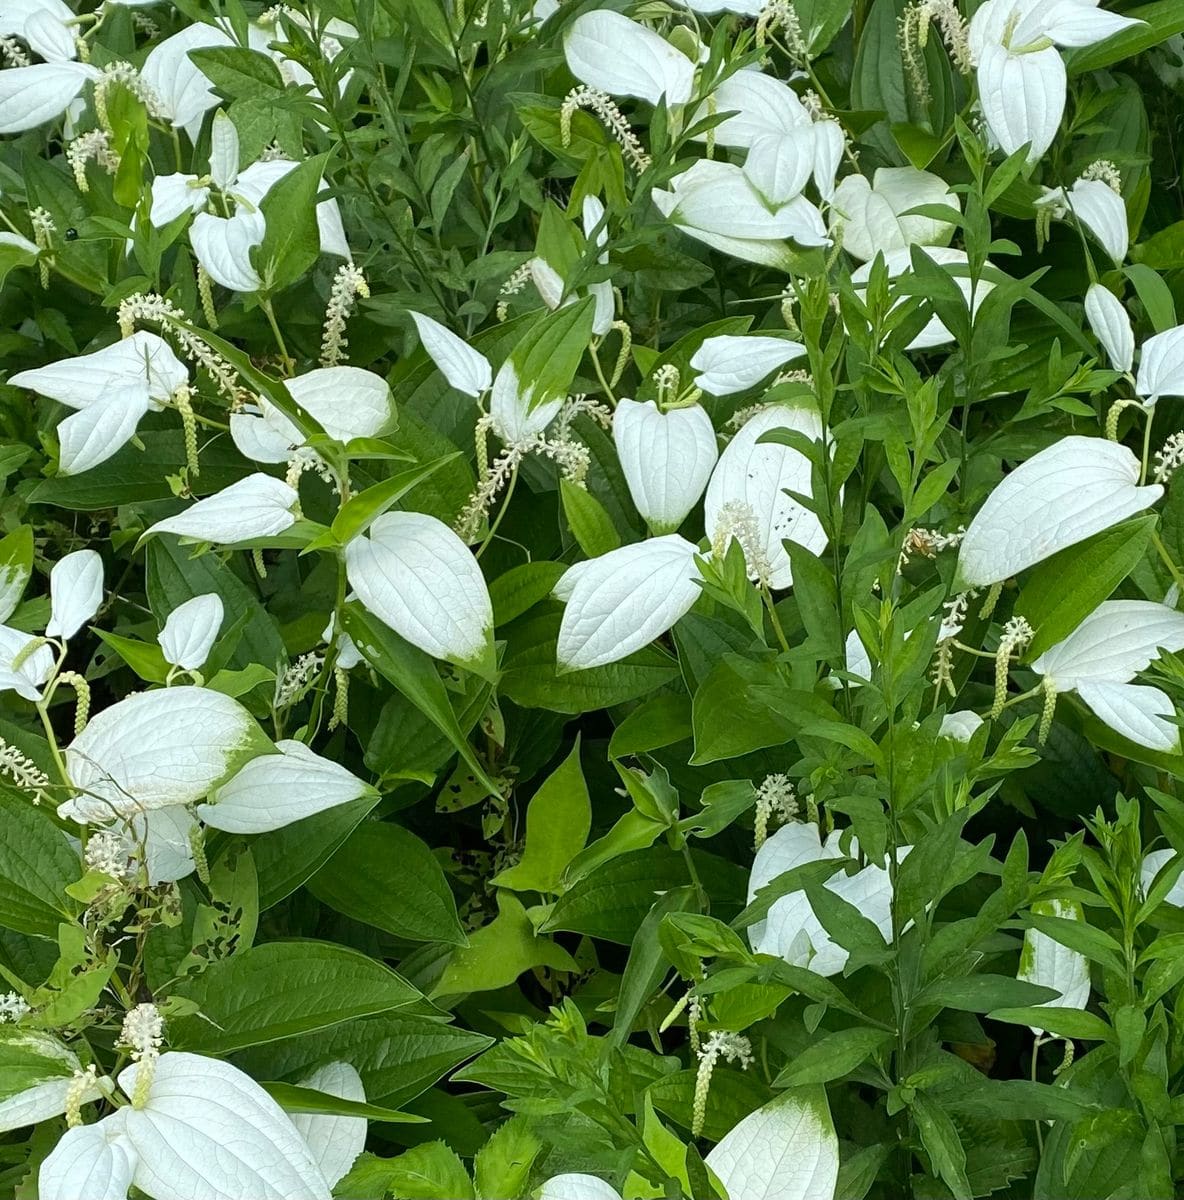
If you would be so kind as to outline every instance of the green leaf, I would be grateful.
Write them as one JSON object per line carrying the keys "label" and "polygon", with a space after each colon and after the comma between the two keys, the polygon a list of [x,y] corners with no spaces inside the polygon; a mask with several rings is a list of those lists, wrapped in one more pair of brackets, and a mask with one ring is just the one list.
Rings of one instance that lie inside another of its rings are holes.
{"label": "green leaf", "polygon": [[401,500],[415,487],[430,477],[442,467],[460,456],[459,451],[397,473],[353,497],[339,509],[331,525],[332,534],[339,544],[344,545],[365,531],[371,523]]}
{"label": "green leaf", "polygon": [[47,811],[33,805],[28,795],[17,793],[6,786],[0,786],[0,817],[5,832],[0,841],[0,927],[49,939],[57,939],[60,922],[74,916],[78,906],[65,895],[66,887],[78,879],[82,873],[79,856]]}
{"label": "green leaf", "polygon": [[543,1149],[543,1143],[531,1129],[530,1118],[518,1113],[498,1127],[474,1157],[474,1177],[478,1195],[484,1200],[495,1200],[499,1197],[524,1196],[528,1194],[528,1183],[533,1164]]}
{"label": "green leaf", "polygon": [[1067,1038],[1100,1041],[1115,1041],[1115,1035],[1110,1026],[1099,1017],[1086,1011],[1049,1005],[1042,1005],[1038,1007],[1009,1007],[992,1010],[988,1014],[992,1020],[1041,1028],[1050,1033]]}
{"label": "green leaf", "polygon": [[973,1200],[973,1193],[966,1176],[966,1154],[953,1122],[937,1101],[923,1093],[916,1093],[910,1104],[921,1139],[934,1171],[945,1183],[956,1200]]}
{"label": "green leaf", "polygon": [[394,1196],[405,1200],[474,1200],[473,1185],[462,1162],[455,1152],[440,1140],[419,1145],[394,1158],[383,1159],[369,1154],[363,1155],[335,1189],[337,1195],[343,1197],[381,1197]]}
{"label": "green leaf", "polygon": [[1184,12],[1177,0],[1159,0],[1155,2],[1125,10],[1123,15],[1145,23],[1127,28],[1102,41],[1089,46],[1068,50],[1064,56],[1068,75],[1074,76],[1103,68],[1141,53],[1184,31]]}
{"label": "green leaf", "polygon": [[439,862],[427,845],[404,828],[387,822],[364,821],[306,884],[311,894],[340,913],[410,941],[435,941],[464,946],[465,938],[457,913],[454,899]]}
{"label": "green leaf", "polygon": [[826,1083],[839,1079],[853,1071],[871,1055],[892,1041],[894,1036],[888,1031],[856,1027],[828,1034],[805,1048],[779,1074],[773,1082],[777,1088]]}
{"label": "green leaf", "polygon": [[19,603],[32,573],[34,553],[34,535],[31,525],[22,525],[0,540],[0,623],[5,622]]}
{"label": "green leaf", "polygon": [[541,966],[561,971],[578,971],[578,966],[568,953],[549,939],[537,935],[521,903],[508,891],[497,891],[498,915],[493,921],[469,935],[469,945],[455,952],[430,995],[434,998],[497,989],[515,981],[523,972]]}
{"label": "green leaf", "polygon": [[237,47],[213,47],[190,50],[189,58],[217,89],[230,99],[275,98],[275,93],[285,90],[284,81],[277,65],[269,55],[259,51]]}
{"label": "green leaf", "polygon": [[560,490],[564,512],[568,525],[580,548],[588,558],[594,558],[620,547],[620,536],[603,505],[584,487],[575,484],[564,478],[560,479]]}
{"label": "green leaf", "polygon": [[140,641],[139,639],[125,637],[95,628],[94,633],[108,646],[142,679],[148,682],[160,684],[165,682],[170,669],[159,644]]}
{"label": "green leaf", "polygon": [[1146,515],[1120,524],[1079,544],[1061,551],[1034,568],[1015,603],[1014,614],[1027,618],[1036,633],[1025,655],[1030,661],[1072,632],[1085,617],[1110,596],[1143,557],[1157,522],[1155,515]]}
{"label": "green leaf", "polygon": [[284,289],[301,278],[317,259],[321,249],[316,214],[316,201],[328,155],[322,154],[302,162],[273,185],[261,201],[260,207],[265,220],[264,240],[253,250],[253,260],[262,282],[260,291],[269,295]]}
{"label": "green leaf", "polygon": [[10,240],[0,240],[0,287],[2,287],[5,279],[10,271],[14,269],[33,265],[36,261],[38,256],[37,251]]}
{"label": "green leaf", "polygon": [[[1058,998],[1058,993],[1053,989],[1030,983],[1007,976],[991,974],[977,974],[958,978],[938,980],[926,986],[915,996],[914,1003],[916,1007],[932,1005],[965,1011],[990,1013],[993,1018],[997,1017],[997,1010],[1020,1010],[1019,1005],[1037,1005]],[[1022,1011],[1037,1011],[1026,1008]],[[1049,1011],[1042,1007],[1038,1011]]]}
{"label": "green leaf", "polygon": [[594,298],[585,298],[543,316],[522,338],[499,373],[520,396],[525,398],[528,412],[566,395],[591,337],[594,314]]}
{"label": "green leaf", "polygon": [[584,846],[591,827],[591,806],[580,764],[580,740],[578,734],[571,752],[541,786],[532,798],[527,809],[525,847],[522,859],[515,865],[499,873],[492,881],[493,885],[519,891],[558,892],[565,868]]}
{"label": "green leaf", "polygon": [[408,643],[358,604],[350,604],[345,607],[343,627],[372,666],[436,725],[447,737],[491,797],[500,797],[500,790],[488,775],[461,730],[436,666],[430,657]]}
{"label": "green leaf", "polygon": [[261,944],[208,967],[202,974],[177,986],[174,993],[196,1004],[199,1013],[170,1020],[170,1046],[199,1053],[221,1055],[276,1040],[331,1027],[347,1021],[409,1005],[419,998],[417,991],[391,969],[359,952],[337,945],[312,940]]}
{"label": "green leaf", "polygon": [[262,1082],[260,1086],[288,1112],[309,1114],[354,1117],[391,1123],[426,1123],[428,1118],[387,1108],[364,1102],[347,1100],[318,1090],[282,1082]]}

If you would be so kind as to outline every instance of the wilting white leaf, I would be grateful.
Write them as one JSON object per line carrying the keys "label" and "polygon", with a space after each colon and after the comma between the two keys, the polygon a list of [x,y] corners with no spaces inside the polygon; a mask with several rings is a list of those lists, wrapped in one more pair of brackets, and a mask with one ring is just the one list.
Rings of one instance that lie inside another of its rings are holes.
{"label": "wilting white leaf", "polygon": [[772,1101],[745,1117],[707,1154],[706,1163],[722,1183],[729,1200],[834,1200],[839,1168],[839,1147],[823,1086],[817,1085],[785,1090]]}
{"label": "wilting white leaf", "polygon": [[89,81],[99,77],[98,69],[88,64],[73,62],[47,62],[24,67],[13,67],[0,71],[0,134],[20,133],[55,119],[63,114]]}
{"label": "wilting white leaf", "polygon": [[618,403],[613,419],[613,436],[622,470],[635,506],[655,534],[671,533],[678,528],[702,495],[718,457],[716,437],[709,415],[697,405],[661,412],[653,401],[640,403],[623,397]]}
{"label": "wilting white leaf", "polygon": [[[134,1185],[157,1200],[193,1200],[198,1196],[228,1200],[329,1200],[330,1191],[306,1143],[279,1105],[248,1076],[229,1064],[189,1053],[168,1052],[158,1059],[144,1108],[120,1108],[127,1138],[138,1155],[133,1176]],[[130,1096],[134,1093],[138,1065],[131,1065],[119,1074],[120,1087]]]}
{"label": "wilting white leaf", "polygon": [[[26,646],[34,640],[34,635],[0,624],[0,691],[13,690],[24,699],[35,702],[41,699],[40,687],[48,678],[54,666],[54,652],[50,646],[44,645],[35,650],[31,654],[23,655]],[[18,658],[22,659],[18,669],[14,664]]]}
{"label": "wilting white leaf", "polygon": [[412,311],[411,315],[415,323],[424,349],[452,387],[469,396],[478,397],[490,387],[492,376],[490,363],[485,357],[436,320],[423,314]]}
{"label": "wilting white leaf", "polygon": [[237,129],[232,119],[220,110],[215,113],[211,129],[211,142],[209,154],[210,176],[215,186],[224,191],[234,183],[238,174],[240,149]]}
{"label": "wilting white leaf", "polygon": [[100,1122],[68,1129],[42,1164],[38,1176],[38,1200],[125,1200],[133,1179],[138,1155],[125,1132],[124,1110],[119,1110]]}
{"label": "wilting white leaf", "polygon": [[1101,681],[1078,683],[1076,690],[1082,701],[1108,726],[1130,741],[1154,751],[1171,754],[1179,750],[1180,730],[1174,722],[1175,708],[1170,698],[1159,689],[1146,685]]}
{"label": "wilting white leaf", "polygon": [[[299,1113],[290,1115],[292,1122],[307,1144],[327,1184],[332,1188],[346,1175],[365,1147],[367,1132],[366,1118]],[[361,1077],[353,1066],[344,1062],[332,1062],[320,1067],[298,1081],[298,1085],[349,1101],[366,1102],[366,1097]]]}
{"label": "wilting white leaf", "polygon": [[797,342],[772,336],[753,334],[736,336],[722,335],[705,339],[690,360],[690,366],[700,373],[695,378],[695,385],[710,395],[721,396],[734,394],[754,386],[780,367],[805,353],[805,348]]}
{"label": "wilting white leaf", "polygon": [[904,214],[925,204],[960,209],[959,199],[944,180],[929,172],[907,167],[877,168],[871,182],[861,174],[850,174],[840,182],[835,192],[831,216],[831,228],[842,227],[842,248],[861,261],[871,260],[879,252],[906,251],[910,245],[945,246],[953,234],[954,225],[926,216]]}
{"label": "wilting white leaf", "polygon": [[238,702],[218,692],[190,685],[136,693],[99,712],[65,750],[65,764],[78,795],[59,806],[59,816],[86,823],[174,805],[187,805],[202,799],[219,781],[268,745],[249,713]]}
{"label": "wilting white leaf", "polygon": [[560,583],[556,593],[567,597],[558,637],[557,656],[560,667],[568,670],[585,669],[617,661],[648,644],[671,628],[694,604],[700,593],[695,545],[674,534],[620,547],[578,566],[570,592]]}
{"label": "wilting white leaf", "polygon": [[276,536],[292,526],[296,519],[291,510],[299,500],[296,491],[283,481],[257,472],[194,504],[183,512],[155,523],[142,536],[169,532],[185,538],[220,544],[227,544]]}
{"label": "wilting white leaf", "polygon": [[1130,320],[1121,302],[1109,289],[1095,282],[1088,289],[1085,301],[1085,314],[1090,327],[1102,346],[1111,367],[1119,372],[1129,372],[1132,366],[1135,346],[1134,335]]}
{"label": "wilting white leaf", "polygon": [[768,568],[768,582],[775,590],[789,587],[792,581],[792,569],[782,541],[791,540],[817,553],[825,547],[827,539],[818,517],[786,494],[787,490],[808,496],[811,486],[811,462],[793,446],[757,442],[762,435],[778,428],[797,430],[814,441],[822,437],[822,424],[817,410],[774,403],[758,411],[741,427],[721,455],[707,489],[704,505],[706,531],[714,544],[721,532],[721,511],[731,506],[725,517],[746,506],[755,522],[756,546],[744,546],[750,578],[757,579],[762,563],[752,561],[752,550],[758,550]]}
{"label": "wilting white leaf", "polygon": [[553,1177],[544,1183],[538,1193],[538,1200],[621,1200],[620,1193],[606,1182],[593,1175],[581,1173],[567,1173]]}
{"label": "wilting white leaf", "polygon": [[[1156,875],[1169,863],[1177,857],[1176,850],[1164,849],[1147,853],[1142,860],[1140,876],[1144,895],[1149,892]],[[1177,907],[1184,907],[1184,874],[1176,880],[1162,901]]]}
{"label": "wilting white leaf", "polygon": [[1156,659],[1161,647],[1173,652],[1184,649],[1184,615],[1160,603],[1136,600],[1110,600],[1099,605],[1070,634],[1037,658],[1032,665],[1033,670],[1049,679],[1058,691],[1069,691],[1084,683],[1126,683]]}
{"label": "wilting white leaf", "polygon": [[1129,233],[1126,209],[1122,196],[1102,180],[1080,178],[1069,188],[1045,189],[1044,195],[1035,202],[1037,207],[1051,207],[1058,218],[1074,216],[1080,224],[1092,234],[1115,263],[1120,264],[1125,259],[1129,245]]}
{"label": "wilting white leaf", "polygon": [[994,584],[1104,530],[1155,503],[1163,493],[1161,485],[1139,486],[1140,462],[1124,445],[1101,438],[1068,436],[1041,451],[1011,472],[992,492],[973,519],[962,542],[959,555],[959,575],[964,585],[976,587]]}
{"label": "wilting white leaf", "polygon": [[262,243],[265,233],[265,222],[262,212],[241,208],[228,218],[202,212],[196,215],[189,231],[190,242],[196,257],[213,280],[233,291],[247,293],[257,292],[263,284],[250,259],[252,249]]}
{"label": "wilting white leaf", "polygon": [[184,602],[170,612],[157,639],[168,663],[189,670],[197,670],[204,664],[218,635],[224,615],[222,598],[216,593],[206,593]]}
{"label": "wilting white leaf", "polygon": [[[300,165],[291,159],[269,159],[257,162],[242,170],[236,179],[233,194],[247,201],[252,206],[257,209],[273,186]],[[350,253],[337,201],[329,198],[316,206],[319,244],[321,252],[349,259]],[[319,184],[320,189],[325,186],[323,178]]]}
{"label": "wilting white leaf", "polygon": [[151,88],[162,104],[165,116],[176,127],[185,129],[192,141],[196,141],[205,112],[220,102],[213,92],[208,79],[189,58],[189,51],[201,48],[233,45],[232,39],[224,32],[210,24],[194,23],[160,42],[149,52],[140,71],[141,77]]}
{"label": "wilting white leaf", "polygon": [[60,360],[49,365],[17,373],[7,381],[14,386],[24,387],[75,409],[82,409],[106,399],[113,390],[137,386],[143,389],[152,409],[158,410],[188,378],[188,371],[166,342],[154,333],[139,330],[130,337],[88,354]]}
{"label": "wilting white leaf", "polygon": [[461,539],[443,522],[425,513],[389,512],[374,519],[367,533],[352,540],[346,548],[347,577],[362,604],[399,634],[430,655],[470,667],[488,665],[492,654],[493,613],[487,586],[476,559]]}
{"label": "wilting white leaf", "polygon": [[207,825],[233,833],[261,833],[280,828],[302,819],[355,800],[372,791],[369,786],[338,764],[315,753],[301,742],[284,739],[276,744],[279,754],[263,754],[248,761],[228,780],[211,793],[209,802],[197,806],[196,813]]}
{"label": "wilting white leaf", "polygon": [[[1020,980],[1055,990],[1060,996],[1035,1006],[1083,1009],[1087,1006],[1090,994],[1090,974],[1088,961],[1081,953],[1063,945],[1050,936],[1034,928],[1025,931],[1019,971],[1017,976]],[[1036,901],[1031,907],[1033,914],[1085,922],[1081,905],[1072,901]],[[1043,1029],[1029,1026],[1038,1037]]]}
{"label": "wilting white leaf", "polygon": [[50,574],[51,614],[46,630],[46,636],[68,640],[98,611],[103,599],[103,566],[101,557],[93,550],[85,549],[68,554],[54,565]]}
{"label": "wilting white leaf", "polygon": [[1155,335],[1143,343],[1140,353],[1140,360],[1135,389],[1137,394],[1145,399],[1148,405],[1154,404],[1160,396],[1184,396],[1184,326],[1179,326]]}
{"label": "wilting white leaf", "polygon": [[939,731],[940,736],[947,737],[962,743],[968,743],[984,722],[982,717],[970,710],[960,710],[946,714],[943,718]]}
{"label": "wilting white leaf", "polygon": [[564,44],[566,60],[573,75],[584,84],[614,96],[633,96],[657,105],[664,97],[668,105],[680,105],[690,99],[695,68],[689,58],[650,29],[611,10],[595,10],[578,16],[567,29]]}

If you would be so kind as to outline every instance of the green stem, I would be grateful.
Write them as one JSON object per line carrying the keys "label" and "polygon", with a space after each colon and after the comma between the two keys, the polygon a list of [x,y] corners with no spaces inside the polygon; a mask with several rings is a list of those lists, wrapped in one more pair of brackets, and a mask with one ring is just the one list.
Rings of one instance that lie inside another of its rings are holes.
{"label": "green stem", "polygon": [[260,305],[266,316],[280,353],[286,375],[291,375],[294,367],[294,361],[289,354],[281,331],[275,316],[270,298],[261,299]]}
{"label": "green stem", "polygon": [[515,487],[518,474],[518,466],[514,465],[499,510],[485,537],[475,553],[475,557],[479,559],[494,537],[509,506]]}

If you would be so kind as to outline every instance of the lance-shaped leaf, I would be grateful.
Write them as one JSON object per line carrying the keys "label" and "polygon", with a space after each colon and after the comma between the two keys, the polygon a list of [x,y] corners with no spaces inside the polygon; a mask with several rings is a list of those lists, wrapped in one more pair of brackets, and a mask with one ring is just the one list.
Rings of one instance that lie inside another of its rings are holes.
{"label": "lance-shaped leaf", "polygon": [[282,740],[275,744],[279,754],[263,754],[248,761],[232,777],[212,791],[208,802],[198,806],[196,813],[207,825],[233,833],[261,833],[284,827],[296,821],[373,794],[373,789],[339,764],[316,754],[300,741]]}
{"label": "lance-shaped leaf", "polygon": [[224,606],[221,598],[216,592],[192,597],[171,611],[157,639],[167,662],[187,670],[197,670],[204,664],[218,635],[224,617]]}
{"label": "lance-shaped leaf", "polygon": [[[332,1188],[346,1175],[364,1149],[367,1135],[367,1121],[363,1117],[299,1113],[291,1115],[292,1122],[307,1144],[327,1184]],[[298,1086],[350,1101],[365,1103],[366,1097],[362,1079],[354,1066],[344,1062],[329,1062],[300,1080]]]}
{"label": "lance-shaped leaf", "polygon": [[1101,604],[1068,636],[1038,657],[1032,664],[1033,670],[1048,678],[1058,691],[1070,691],[1082,683],[1127,683],[1158,657],[1159,649],[1166,649],[1173,652],[1184,649],[1184,615],[1160,603],[1135,600],[1111,600]]}
{"label": "lance-shaped leaf", "polygon": [[345,551],[348,580],[363,605],[408,641],[429,654],[486,674],[492,669],[493,612],[487,586],[473,553],[447,525],[426,513],[388,512],[375,519],[366,533],[350,542]]}
{"label": "lance-shaped leaf", "polygon": [[491,365],[484,356],[436,320],[418,312],[410,311],[425,351],[453,388],[475,398],[489,389],[492,379]]}
{"label": "lance-shaped leaf", "polygon": [[563,43],[568,66],[574,76],[588,86],[615,96],[633,96],[657,105],[664,97],[668,105],[680,105],[690,99],[696,67],[687,56],[650,29],[613,11],[601,9],[580,15],[569,26]]}
{"label": "lance-shaped leaf", "polygon": [[1103,180],[1078,178],[1070,188],[1045,189],[1045,194],[1035,202],[1037,207],[1049,207],[1057,219],[1073,216],[1084,229],[1091,232],[1116,265],[1125,259],[1129,245],[1129,231],[1125,204],[1120,193]]}
{"label": "lance-shaped leaf", "polygon": [[1134,335],[1130,320],[1121,302],[1109,289],[1098,283],[1092,283],[1088,289],[1084,305],[1086,318],[1092,331],[1102,346],[1111,367],[1120,372],[1131,371],[1135,347]]}
{"label": "lance-shaped leaf", "polygon": [[66,749],[64,761],[78,795],[59,806],[59,816],[87,823],[169,806],[195,803],[244,762],[271,747],[251,716],[238,702],[218,692],[197,687],[183,686],[134,694],[98,713]]}
{"label": "lance-shaped leaf", "polygon": [[560,668],[569,670],[585,669],[618,661],[664,634],[693,606],[700,593],[695,545],[674,534],[624,546],[569,568],[556,585],[555,594],[567,602],[558,635],[557,657]]}
{"label": "lance-shaped leaf", "polygon": [[832,230],[840,226],[842,248],[861,261],[872,260],[879,252],[906,251],[910,245],[943,246],[949,242],[955,226],[929,216],[911,214],[910,210],[925,206],[942,206],[960,210],[959,199],[944,180],[929,172],[908,166],[876,169],[871,182],[862,174],[852,174],[843,179],[836,189],[830,216]]}
{"label": "lance-shaped leaf", "polygon": [[1069,435],[1040,452],[1010,473],[993,491],[973,519],[960,547],[958,572],[963,585],[976,587],[994,584],[1104,530],[1155,503],[1164,492],[1160,485],[1139,486],[1140,463],[1126,446],[1104,439]]}
{"label": "lance-shaped leaf", "polygon": [[[329,1200],[330,1191],[306,1143],[279,1105],[248,1076],[227,1063],[188,1053],[163,1053],[156,1064],[146,1100],[142,1108],[126,1107],[114,1115],[123,1118],[124,1131],[137,1156],[133,1176],[134,1185],[157,1200],[191,1200],[199,1196],[230,1200]],[[132,1064],[119,1074],[120,1087],[131,1096],[140,1067]]]}
{"label": "lance-shaped leaf", "polygon": [[818,1085],[785,1090],[772,1101],[744,1118],[707,1155],[706,1162],[723,1186],[729,1200],[834,1200],[839,1168],[839,1147],[824,1088]]}
{"label": "lance-shaped leaf", "polygon": [[228,544],[275,536],[290,528],[297,521],[292,511],[298,500],[297,492],[285,482],[257,472],[194,504],[183,512],[157,522],[145,532],[144,537],[162,533],[173,533],[183,538],[220,544]]}
{"label": "lance-shaped leaf", "polygon": [[695,385],[710,395],[718,396],[731,395],[755,386],[775,370],[805,353],[805,347],[798,342],[778,337],[755,335],[724,335],[707,338],[691,358],[690,366],[700,373],[695,378]]}
{"label": "lance-shaped leaf", "polygon": [[[1088,961],[1083,954],[1064,945],[1040,929],[1030,928],[1025,931],[1018,976],[1020,980],[1053,989],[1059,996],[1034,1006],[1085,1009],[1090,998],[1090,974]],[[1073,901],[1037,901],[1031,907],[1032,914],[1085,922],[1081,905]],[[1042,1029],[1031,1026],[1033,1033],[1040,1037]]]}
{"label": "lance-shaped leaf", "polygon": [[538,1200],[621,1200],[620,1193],[605,1181],[595,1176],[583,1173],[566,1173],[555,1176],[544,1182],[538,1193]]}
{"label": "lance-shaped leaf", "polygon": [[718,457],[717,439],[709,415],[698,405],[662,412],[653,401],[639,402],[624,398],[619,401],[613,417],[613,436],[622,470],[634,504],[655,535],[670,533],[678,528],[701,497]]}
{"label": "lance-shaped leaf", "polygon": [[123,1109],[99,1122],[68,1129],[42,1164],[38,1176],[38,1196],[44,1200],[126,1200],[136,1169],[138,1153],[126,1135]]}
{"label": "lance-shaped leaf", "polygon": [[93,550],[86,549],[70,553],[56,563],[50,572],[51,615],[46,630],[47,636],[67,640],[95,615],[101,605],[103,596],[103,566],[101,557]]}
{"label": "lance-shaped leaf", "polygon": [[714,545],[721,537],[726,543],[735,535],[744,549],[750,578],[755,579],[766,573],[769,585],[778,590],[792,583],[792,569],[782,541],[790,540],[818,554],[826,545],[827,537],[816,515],[786,493],[809,494],[811,489],[811,463],[800,450],[786,445],[760,442],[761,436],[775,429],[795,430],[814,440],[822,438],[822,420],[815,409],[775,404],[763,408],[749,418],[722,453],[707,489],[704,506],[706,530]]}
{"label": "lance-shaped leaf", "polygon": [[100,73],[93,65],[74,62],[45,62],[23,67],[9,68],[0,72],[0,135],[24,132],[61,116],[79,95],[87,83],[99,77]]}
{"label": "lance-shaped leaf", "polygon": [[1184,396],[1184,326],[1178,326],[1153,336],[1142,344],[1135,391],[1151,406],[1161,396]]}

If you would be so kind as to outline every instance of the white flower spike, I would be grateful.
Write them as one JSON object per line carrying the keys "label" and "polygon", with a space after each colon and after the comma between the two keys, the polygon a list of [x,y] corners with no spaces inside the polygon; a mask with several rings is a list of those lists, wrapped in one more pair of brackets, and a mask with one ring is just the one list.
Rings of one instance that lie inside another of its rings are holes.
{"label": "white flower spike", "polygon": [[640,402],[625,398],[619,401],[613,417],[613,436],[623,473],[635,506],[655,536],[670,533],[678,529],[701,497],[718,458],[716,435],[709,416],[697,404],[662,412],[654,401]]}
{"label": "white flower spike", "polygon": [[960,579],[969,588],[993,585],[1155,504],[1164,492],[1160,485],[1139,486],[1140,462],[1126,446],[1108,440],[1073,435],[1060,440],[1017,467],[994,489],[973,519],[961,543],[958,562]]}
{"label": "white flower spike", "polygon": [[566,603],[558,637],[557,656],[561,670],[586,669],[618,661],[666,633],[694,604],[699,595],[699,573],[695,563],[696,546],[676,534],[630,544],[569,568],[556,585],[555,594]]}
{"label": "white flower spike", "polygon": [[167,662],[184,670],[195,671],[203,666],[217,638],[224,616],[223,602],[217,592],[192,597],[170,612],[157,639]]}

